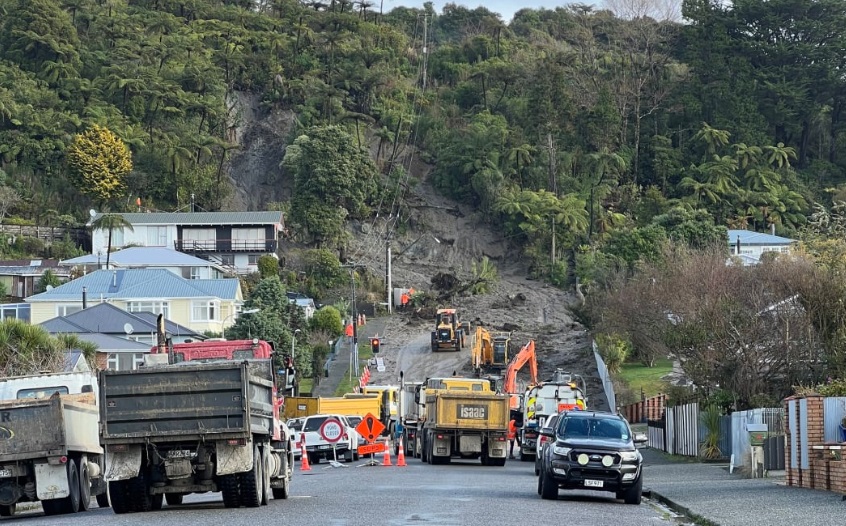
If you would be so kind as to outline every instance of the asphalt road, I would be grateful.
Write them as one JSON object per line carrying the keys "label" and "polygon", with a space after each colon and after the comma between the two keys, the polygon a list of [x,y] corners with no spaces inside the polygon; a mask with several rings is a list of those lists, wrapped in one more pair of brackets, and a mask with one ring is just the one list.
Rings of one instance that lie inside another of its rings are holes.
{"label": "asphalt road", "polygon": [[225,509],[218,493],[187,496],[184,504],[149,513],[114,515],[110,509],[96,509],[75,515],[44,517],[39,507],[35,510],[0,520],[0,524],[19,524],[25,526],[110,526],[164,524],[169,526],[190,525],[216,526],[303,525],[361,526],[414,524],[480,526],[530,524],[588,524],[594,526],[626,524],[626,526],[671,524],[664,511],[645,500],[640,506],[629,506],[613,499],[613,494],[597,492],[561,492],[558,501],[543,501],[538,495],[532,463],[509,461],[505,467],[483,467],[477,462],[455,462],[447,466],[433,466],[408,458],[408,467],[363,466],[364,462],[346,464],[346,468],[333,468],[325,463],[313,465],[311,471],[303,473],[297,468],[290,498],[286,501],[272,500],[269,506],[255,508]]}

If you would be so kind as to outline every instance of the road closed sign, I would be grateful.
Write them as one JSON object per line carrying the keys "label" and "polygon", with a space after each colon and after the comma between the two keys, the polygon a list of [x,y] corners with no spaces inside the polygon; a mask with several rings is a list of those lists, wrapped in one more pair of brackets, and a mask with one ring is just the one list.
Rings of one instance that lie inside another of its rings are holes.
{"label": "road closed sign", "polygon": [[323,422],[319,429],[320,436],[327,442],[334,443],[340,441],[344,433],[344,426],[338,419],[330,418]]}

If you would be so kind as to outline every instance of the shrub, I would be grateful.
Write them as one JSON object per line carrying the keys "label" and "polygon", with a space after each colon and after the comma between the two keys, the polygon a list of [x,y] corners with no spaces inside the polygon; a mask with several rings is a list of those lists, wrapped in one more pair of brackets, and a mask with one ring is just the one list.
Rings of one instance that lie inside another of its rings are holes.
{"label": "shrub", "polygon": [[278,275],[279,264],[277,259],[271,255],[267,254],[259,257],[257,262],[258,270],[262,278],[272,277]]}
{"label": "shrub", "polygon": [[601,334],[596,337],[599,353],[603,360],[609,372],[613,374],[619,373],[629,354],[631,349],[631,345],[629,341],[618,334]]}
{"label": "shrub", "polygon": [[333,338],[340,336],[343,332],[343,327],[340,310],[332,306],[324,306],[315,312],[309,322],[309,329],[313,332],[324,332],[329,334]]}
{"label": "shrub", "polygon": [[21,236],[15,239],[15,248],[26,255],[39,256],[43,254],[45,250],[45,243],[40,239],[27,236]]}
{"label": "shrub", "polygon": [[716,404],[710,404],[705,407],[701,414],[703,424],[706,430],[705,436],[700,445],[699,453],[702,458],[709,459],[716,459],[722,456],[719,446],[720,436],[720,423],[722,415],[721,409]]}

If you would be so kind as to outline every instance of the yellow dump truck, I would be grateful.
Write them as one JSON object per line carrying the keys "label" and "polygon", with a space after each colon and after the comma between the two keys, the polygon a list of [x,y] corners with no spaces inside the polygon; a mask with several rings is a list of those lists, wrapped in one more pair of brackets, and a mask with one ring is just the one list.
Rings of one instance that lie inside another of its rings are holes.
{"label": "yellow dump truck", "polygon": [[380,413],[381,399],[378,395],[367,395],[349,394],[342,397],[286,397],[284,407],[284,418],[300,418],[320,414],[335,414],[345,416],[364,416],[370,413],[378,417]]}
{"label": "yellow dump truck", "polygon": [[[430,379],[426,387],[419,392],[418,403],[425,397],[425,413],[419,438],[421,455],[424,462],[435,464],[449,463],[452,458],[469,459],[480,459],[483,465],[501,466],[505,464],[507,452],[507,432],[510,415],[508,396],[491,392],[489,382],[477,379],[453,379],[449,387],[446,379]],[[428,385],[434,383],[431,389]]]}

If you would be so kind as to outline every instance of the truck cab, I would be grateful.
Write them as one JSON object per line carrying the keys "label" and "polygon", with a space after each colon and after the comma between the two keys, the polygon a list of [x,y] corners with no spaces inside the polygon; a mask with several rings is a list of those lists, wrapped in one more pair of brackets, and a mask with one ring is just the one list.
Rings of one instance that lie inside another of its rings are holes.
{"label": "truck cab", "polygon": [[61,395],[71,394],[94,393],[98,391],[97,377],[95,372],[85,371],[79,372],[44,373],[39,375],[12,377],[0,379],[0,400],[47,398],[57,393]]}

